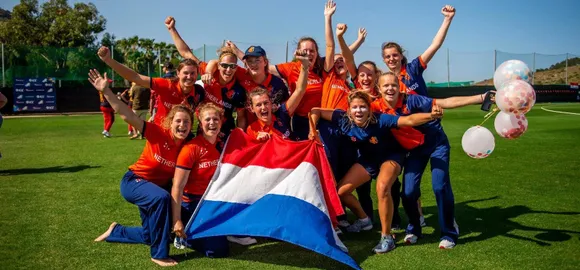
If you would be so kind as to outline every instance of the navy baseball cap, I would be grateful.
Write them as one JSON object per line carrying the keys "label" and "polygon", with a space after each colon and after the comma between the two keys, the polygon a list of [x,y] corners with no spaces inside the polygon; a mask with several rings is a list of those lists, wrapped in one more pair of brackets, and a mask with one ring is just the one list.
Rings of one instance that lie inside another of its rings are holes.
{"label": "navy baseball cap", "polygon": [[266,56],[266,53],[264,49],[260,46],[250,46],[245,52],[243,59],[244,60],[248,57],[252,56],[255,57]]}

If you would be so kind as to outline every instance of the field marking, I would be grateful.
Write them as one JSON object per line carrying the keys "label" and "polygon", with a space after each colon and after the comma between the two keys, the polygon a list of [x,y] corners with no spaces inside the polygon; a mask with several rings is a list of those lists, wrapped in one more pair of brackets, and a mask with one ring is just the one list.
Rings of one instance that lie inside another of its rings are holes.
{"label": "field marking", "polygon": [[559,111],[547,109],[545,107],[541,107],[542,110],[554,113],[567,114],[572,115],[576,115],[580,116],[580,113],[569,112],[563,111]]}

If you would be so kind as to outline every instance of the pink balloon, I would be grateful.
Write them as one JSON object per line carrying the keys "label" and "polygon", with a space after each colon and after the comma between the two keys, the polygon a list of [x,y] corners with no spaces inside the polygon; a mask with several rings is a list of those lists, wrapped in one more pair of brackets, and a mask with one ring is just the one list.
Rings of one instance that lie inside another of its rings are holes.
{"label": "pink balloon", "polygon": [[495,100],[498,107],[500,109],[504,112],[516,114],[524,114],[530,111],[533,106],[534,106],[536,99],[535,91],[530,84],[524,81],[520,80],[513,80],[505,83],[503,87],[497,91]]}
{"label": "pink balloon", "polygon": [[523,114],[517,115],[500,111],[496,117],[494,123],[495,129],[498,135],[504,138],[513,139],[518,138],[526,132],[528,127],[528,122],[526,118]]}

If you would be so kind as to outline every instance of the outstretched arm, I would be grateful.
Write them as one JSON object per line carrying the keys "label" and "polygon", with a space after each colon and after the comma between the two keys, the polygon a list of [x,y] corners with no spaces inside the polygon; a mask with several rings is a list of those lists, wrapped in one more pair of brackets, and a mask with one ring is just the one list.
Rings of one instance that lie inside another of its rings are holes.
{"label": "outstretched arm", "polygon": [[433,57],[438,50],[439,50],[443,43],[447,34],[450,25],[455,14],[455,7],[447,5],[440,10],[444,16],[443,22],[439,30],[434,38],[432,43],[427,49],[421,56],[421,58],[426,65]]}
{"label": "outstretched arm", "polygon": [[344,39],[344,33],[345,33],[347,29],[347,25],[342,23],[337,25],[337,37],[341,51],[343,57],[348,71],[353,79],[357,74],[357,70],[356,65],[354,61],[354,56],[352,51],[347,45]]}
{"label": "outstretched arm", "polygon": [[175,27],[175,19],[171,16],[166,18],[165,23],[166,27],[167,27],[170,34],[178,51],[181,56],[186,59],[191,59],[195,61],[195,62],[199,64],[200,60],[195,56],[190,48],[181,37]]}
{"label": "outstretched arm", "polygon": [[132,110],[116,97],[116,95],[110,90],[107,75],[105,72],[103,77],[97,70],[94,69],[89,71],[89,81],[97,90],[102,92],[104,96],[110,104],[113,109],[119,114],[124,121],[138,130],[142,132],[144,125],[144,121],[137,116]]}
{"label": "outstretched arm", "polygon": [[301,52],[296,51],[295,54],[296,59],[301,60],[302,64],[298,80],[297,79],[296,89],[289,98],[286,103],[287,110],[289,115],[292,116],[294,112],[298,106],[304,95],[306,90],[307,85],[307,81],[310,63],[307,56],[305,52],[301,51]]}
{"label": "outstretched arm", "polygon": [[334,110],[335,109],[325,109],[316,107],[311,109],[311,113],[309,115],[310,120],[310,124],[309,139],[311,140],[315,140],[319,138],[318,136],[318,132],[316,128],[320,118],[321,118],[328,121],[332,121],[332,117]]}
{"label": "outstretched arm", "polygon": [[103,61],[123,78],[131,82],[134,82],[139,85],[143,87],[150,88],[151,79],[150,77],[139,74],[133,70],[111,58],[111,56],[109,48],[102,46],[98,51],[98,55],[102,61]]}
{"label": "outstretched arm", "polygon": [[334,38],[332,31],[332,16],[336,10],[336,3],[330,0],[326,3],[324,12],[325,20],[325,26],[326,54],[324,66],[324,70],[328,72],[332,68],[334,64],[335,45]]}
{"label": "outstretched arm", "polygon": [[433,105],[431,113],[418,113],[412,114],[408,116],[403,116],[399,117],[397,124],[398,127],[414,126],[418,126],[424,124],[433,120],[441,118],[443,115],[443,109],[437,105]]}
{"label": "outstretched arm", "polygon": [[470,96],[461,96],[453,97],[442,99],[437,99],[435,100],[436,104],[440,106],[445,109],[450,109],[462,107],[469,105],[479,104],[483,103],[486,94],[485,93],[483,94],[476,95]]}

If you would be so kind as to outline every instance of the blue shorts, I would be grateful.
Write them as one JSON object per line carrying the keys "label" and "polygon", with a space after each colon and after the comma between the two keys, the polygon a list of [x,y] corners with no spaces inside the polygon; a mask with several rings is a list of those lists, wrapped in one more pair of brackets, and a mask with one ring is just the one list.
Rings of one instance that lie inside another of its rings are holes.
{"label": "blue shorts", "polygon": [[372,178],[376,178],[379,173],[381,165],[386,161],[391,160],[397,163],[401,167],[402,167],[406,154],[405,152],[401,152],[397,151],[398,152],[387,152],[380,157],[369,157],[359,156],[357,163],[364,167],[367,172]]}

